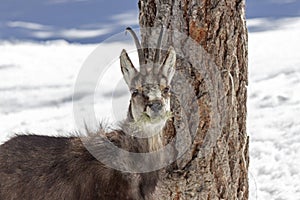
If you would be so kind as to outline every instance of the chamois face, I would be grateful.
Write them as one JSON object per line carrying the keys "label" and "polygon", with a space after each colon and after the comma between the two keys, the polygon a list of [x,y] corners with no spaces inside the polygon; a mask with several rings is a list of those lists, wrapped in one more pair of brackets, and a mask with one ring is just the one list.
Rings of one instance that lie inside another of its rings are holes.
{"label": "chamois face", "polygon": [[121,69],[124,79],[130,90],[131,94],[129,113],[130,118],[135,122],[141,122],[141,125],[149,125],[153,126],[158,125],[161,129],[165,124],[166,120],[171,116],[170,107],[170,83],[174,74],[175,70],[176,54],[174,49],[171,46],[168,51],[167,55],[164,61],[161,65],[156,67],[152,67],[147,70],[143,74],[138,71],[133,65],[125,50],[123,50],[120,57]]}

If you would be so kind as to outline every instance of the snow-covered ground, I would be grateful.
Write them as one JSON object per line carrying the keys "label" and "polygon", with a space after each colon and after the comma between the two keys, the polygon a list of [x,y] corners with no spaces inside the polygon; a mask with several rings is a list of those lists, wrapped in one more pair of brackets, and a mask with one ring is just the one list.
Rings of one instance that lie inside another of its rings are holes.
{"label": "snow-covered ground", "polygon": [[[99,45],[93,44],[87,45],[75,44],[71,44],[64,41],[54,41],[50,42],[38,43],[19,42],[15,43],[7,42],[0,42],[0,52],[1,56],[0,63],[0,143],[6,140],[10,137],[18,133],[32,133],[58,135],[74,132],[79,128],[75,123],[73,111],[73,103],[84,102],[84,98],[88,98],[89,94],[81,94],[81,92],[89,92],[89,90],[79,91],[73,98],[75,87],[75,83],[81,68],[85,67],[85,60],[95,51],[94,55],[99,55],[91,69],[103,71],[99,79],[95,93],[95,114],[97,119],[111,122],[118,121],[125,118],[129,100],[129,95],[127,87],[123,81],[118,59],[122,48],[129,50],[128,53],[133,57],[133,61],[137,62],[137,58],[136,52],[132,52],[133,44],[129,45],[125,42],[120,44],[106,43]],[[109,55],[113,59],[104,64]],[[86,81],[89,83],[89,76]]]}
{"label": "snow-covered ground", "polygon": [[1,56],[0,67],[0,119],[1,123],[0,134],[1,132],[0,140],[4,141],[8,135],[19,132],[35,132],[41,134],[53,134],[58,131],[63,130],[64,131],[73,129],[72,112],[72,102],[73,86],[76,74],[84,60],[96,45],[74,45],[61,41],[47,43],[19,43],[1,42],[0,47]]}
{"label": "snow-covered ground", "polygon": [[[257,192],[257,199],[265,199],[288,200],[300,199],[300,112],[300,25],[300,18],[294,18],[281,20],[281,25],[275,30],[262,32],[250,33],[249,38],[249,79],[248,119],[247,123],[248,129],[248,133],[251,139],[250,148],[250,166],[252,189],[253,194],[251,199],[255,199],[254,192]],[[248,23],[260,23],[265,20],[255,20]],[[257,191],[255,191],[255,185],[254,180],[256,183]]]}
{"label": "snow-covered ground", "polygon": [[[248,20],[249,34],[249,57],[248,118],[247,125],[250,138],[250,182],[251,190],[250,199],[293,200],[300,199],[300,118],[300,73],[300,21],[298,9],[299,1],[294,0],[282,1],[277,0],[253,1],[249,0],[248,9],[254,9],[248,16],[252,19]],[[133,13],[131,7],[126,7],[125,12],[114,10],[116,14],[112,18],[108,11],[105,22],[101,23],[75,20],[73,25],[66,27],[57,23],[55,18],[51,21],[34,21],[29,8],[22,14],[19,9],[15,13],[8,13],[9,6],[0,7],[0,15],[4,21],[0,21],[1,34],[0,55],[0,144],[16,133],[22,132],[52,135],[65,135],[77,129],[73,116],[73,107],[72,96],[77,75],[85,60],[96,48],[98,44],[78,44],[65,42],[64,40],[46,41],[41,42],[42,38],[38,38],[34,42],[24,42],[23,39],[36,39],[32,36],[50,36],[43,39],[67,39],[76,42],[98,40],[98,36],[105,35],[103,23],[123,28],[136,22],[131,20],[136,17],[136,9]],[[125,87],[120,83],[111,86],[112,81],[108,79],[98,91],[95,108],[99,118],[110,119],[121,119],[125,114],[128,101],[128,94]],[[68,8],[68,2],[77,2],[73,12],[89,1],[67,0],[48,0],[43,2],[52,3],[52,8],[48,11],[50,15],[58,6],[63,4]],[[128,44],[114,46],[110,44],[103,44],[107,54],[113,54],[117,60],[121,48],[132,49]],[[112,73],[121,81],[121,73],[117,61],[111,64],[112,71],[107,70],[107,77]],[[24,37],[15,41],[8,40],[11,33]],[[4,18],[14,14],[14,20]],[[72,34],[78,37],[82,34],[82,38],[72,38]],[[260,9],[266,4],[269,9]],[[114,91],[112,100],[110,90]],[[99,67],[107,67],[99,63]],[[83,99],[75,98],[75,102]],[[54,34],[53,30],[60,30]],[[17,17],[19,14],[23,21]],[[290,10],[282,10],[283,7]]]}
{"label": "snow-covered ground", "polygon": [[103,0],[29,0],[23,1],[1,0],[0,7],[0,38],[5,40],[16,39],[41,41],[62,39],[70,42],[87,43],[96,43],[105,39],[110,35],[124,30],[124,26],[132,26],[136,27],[138,24],[138,6],[137,1]]}

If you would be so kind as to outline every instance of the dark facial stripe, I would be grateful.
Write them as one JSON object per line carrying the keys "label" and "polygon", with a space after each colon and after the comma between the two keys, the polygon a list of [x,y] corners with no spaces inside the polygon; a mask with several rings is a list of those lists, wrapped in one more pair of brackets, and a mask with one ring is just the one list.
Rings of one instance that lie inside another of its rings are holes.
{"label": "dark facial stripe", "polygon": [[133,120],[134,118],[133,119],[132,108],[131,102],[132,103],[130,100],[129,109],[127,115],[128,119]]}

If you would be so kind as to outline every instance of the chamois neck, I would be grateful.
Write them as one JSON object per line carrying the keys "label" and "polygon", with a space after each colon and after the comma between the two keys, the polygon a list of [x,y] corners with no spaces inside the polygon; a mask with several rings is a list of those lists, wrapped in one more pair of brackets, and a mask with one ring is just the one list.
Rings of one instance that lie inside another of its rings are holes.
{"label": "chamois neck", "polygon": [[140,123],[136,122],[133,120],[128,119],[131,128],[129,129],[133,132],[134,131],[138,131],[134,133],[126,133],[141,139],[146,139],[146,140],[148,144],[148,150],[149,152],[154,151],[156,151],[163,147],[163,139],[166,123],[167,122],[163,121],[156,123]]}

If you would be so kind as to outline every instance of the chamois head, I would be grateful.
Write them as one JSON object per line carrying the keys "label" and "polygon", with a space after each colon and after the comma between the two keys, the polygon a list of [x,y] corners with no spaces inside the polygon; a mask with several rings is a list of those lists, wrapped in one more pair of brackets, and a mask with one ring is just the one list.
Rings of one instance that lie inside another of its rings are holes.
{"label": "chamois head", "polygon": [[151,127],[163,128],[167,119],[171,117],[170,104],[170,84],[175,72],[176,54],[174,48],[170,47],[165,58],[162,63],[156,63],[158,60],[159,49],[156,50],[156,57],[154,62],[150,64],[146,64],[143,52],[140,44],[134,32],[130,28],[126,29],[133,35],[138,50],[140,66],[140,72],[135,68],[125,50],[122,51],[120,58],[121,70],[123,74],[123,77],[131,92],[131,97],[128,118],[133,122],[139,122],[141,126],[145,126],[150,125]]}

